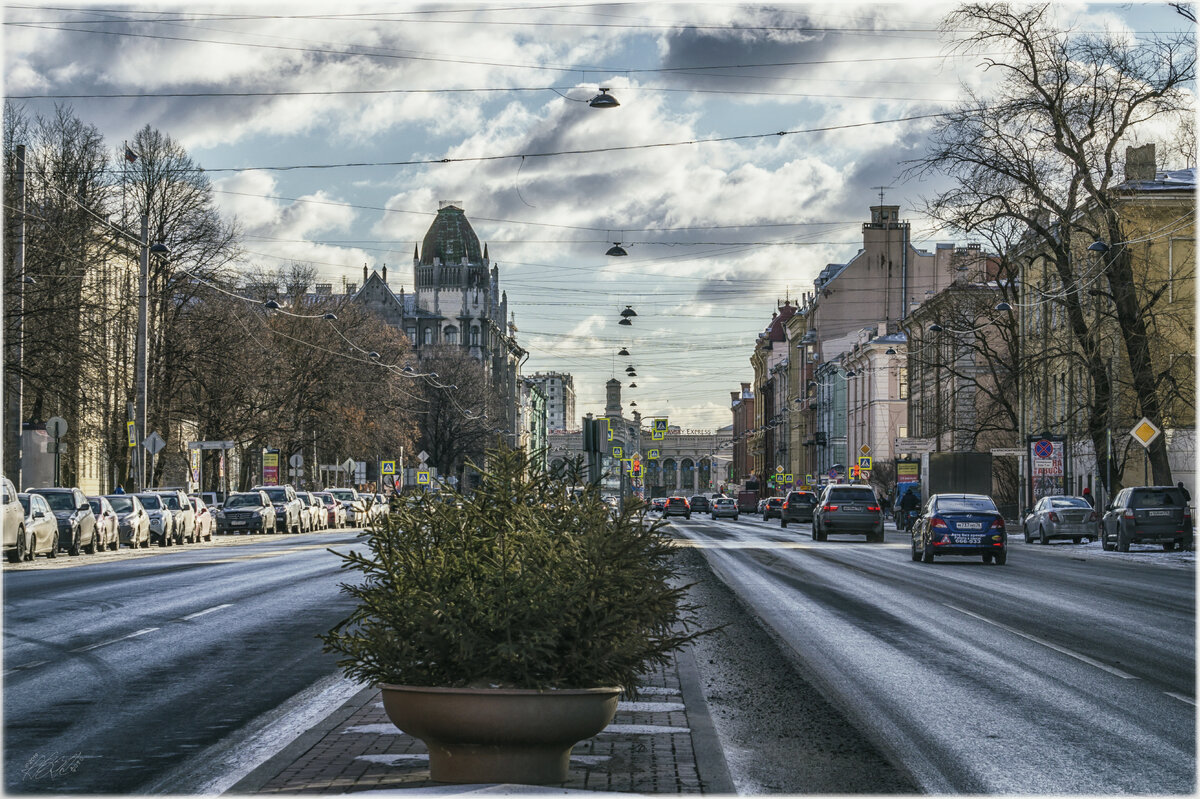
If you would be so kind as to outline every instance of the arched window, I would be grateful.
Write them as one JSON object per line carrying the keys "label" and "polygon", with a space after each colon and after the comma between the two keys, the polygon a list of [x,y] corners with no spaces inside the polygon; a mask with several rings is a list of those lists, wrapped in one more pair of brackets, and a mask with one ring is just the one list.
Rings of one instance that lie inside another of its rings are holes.
{"label": "arched window", "polygon": [[471,346],[480,346],[480,330],[478,326],[472,326],[470,334],[470,342]]}
{"label": "arched window", "polygon": [[667,459],[662,462],[663,479],[663,484],[668,490],[673,492],[677,485],[677,462],[673,459]]}
{"label": "arched window", "polygon": [[644,483],[646,487],[657,487],[662,485],[662,477],[660,463],[656,460],[643,460],[644,473]]}
{"label": "arched window", "polygon": [[699,491],[713,491],[711,468],[711,460],[706,458],[701,460],[699,464]]}
{"label": "arched window", "polygon": [[680,486],[682,491],[687,492],[691,492],[695,487],[695,467],[694,462],[690,459],[683,459],[681,463],[680,474]]}
{"label": "arched window", "polygon": [[432,344],[432,327],[427,327],[424,329],[423,342],[426,346]]}
{"label": "arched window", "polygon": [[458,329],[454,326],[449,326],[443,329],[443,339],[444,343],[452,345],[458,343]]}

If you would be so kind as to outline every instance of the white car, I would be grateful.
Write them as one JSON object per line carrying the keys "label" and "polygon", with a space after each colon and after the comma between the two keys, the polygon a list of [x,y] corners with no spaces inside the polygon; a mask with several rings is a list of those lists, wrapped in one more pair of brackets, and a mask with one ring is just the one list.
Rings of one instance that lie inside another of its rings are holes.
{"label": "white car", "polygon": [[18,499],[17,492],[13,483],[6,477],[0,479],[2,501],[3,549],[10,563],[20,562],[26,558],[29,543],[25,531],[25,513]]}
{"label": "white car", "polygon": [[118,515],[106,497],[102,496],[89,496],[88,501],[96,518],[96,529],[97,549],[115,551],[119,549],[120,541],[118,530],[119,524]]}
{"label": "white car", "polygon": [[212,541],[215,522],[212,508],[199,496],[194,495],[189,497],[193,508],[195,536],[195,541]]}

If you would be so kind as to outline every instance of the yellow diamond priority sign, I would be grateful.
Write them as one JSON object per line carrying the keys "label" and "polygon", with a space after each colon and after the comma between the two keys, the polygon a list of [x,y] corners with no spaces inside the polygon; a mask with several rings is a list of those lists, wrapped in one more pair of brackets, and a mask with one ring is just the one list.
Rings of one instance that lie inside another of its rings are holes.
{"label": "yellow diamond priority sign", "polygon": [[1146,418],[1142,418],[1140,422],[1131,430],[1130,435],[1145,448],[1148,448],[1153,441],[1161,434],[1161,430]]}

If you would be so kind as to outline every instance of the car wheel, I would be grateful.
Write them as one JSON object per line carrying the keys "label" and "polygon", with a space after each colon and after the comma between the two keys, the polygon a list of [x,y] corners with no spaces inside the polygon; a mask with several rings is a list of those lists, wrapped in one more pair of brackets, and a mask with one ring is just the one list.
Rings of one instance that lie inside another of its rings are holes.
{"label": "car wheel", "polygon": [[1117,535],[1117,551],[1122,552],[1128,552],[1131,542],[1123,526],[1118,528]]}
{"label": "car wheel", "polygon": [[160,547],[164,548],[168,546],[169,537],[165,533],[160,536],[159,543]]}
{"label": "car wheel", "polygon": [[875,543],[883,543],[885,539],[884,532],[881,530],[876,532],[872,532],[868,537],[868,541]]}
{"label": "car wheel", "polygon": [[18,528],[16,547],[8,555],[8,559],[10,563],[17,563],[25,560],[26,548],[25,532],[23,528]]}
{"label": "car wheel", "polygon": [[916,547],[916,540],[910,541],[911,555],[911,560],[914,562],[918,562],[922,559]]}
{"label": "car wheel", "polygon": [[921,552],[921,558],[923,563],[930,564],[934,563],[934,552],[923,544]]}
{"label": "car wheel", "polygon": [[81,550],[80,531],[74,530],[72,540],[67,553],[73,556],[78,556]]}
{"label": "car wheel", "polygon": [[1176,546],[1176,542],[1171,541],[1169,542],[1164,542],[1162,545],[1163,550],[1166,552],[1170,552],[1175,550]]}
{"label": "car wheel", "polygon": [[57,532],[56,532],[53,539],[52,546],[47,554],[47,557],[52,559],[57,557],[58,552],[59,540],[59,536]]}
{"label": "car wheel", "polygon": [[1033,543],[1032,536],[1027,526],[1023,526],[1024,540],[1027,545]]}
{"label": "car wheel", "polygon": [[995,552],[994,560],[995,564],[1001,566],[1006,564],[1007,556],[1006,551]]}
{"label": "car wheel", "polygon": [[1080,544],[1082,540],[1082,536],[1076,536],[1072,538],[1072,543],[1076,544]]}
{"label": "car wheel", "polygon": [[1043,527],[1039,526],[1039,543],[1042,545],[1046,545],[1049,543],[1049,539]]}
{"label": "car wheel", "polygon": [[94,529],[88,546],[84,548],[86,554],[92,555],[97,553],[98,549],[95,530]]}
{"label": "car wheel", "polygon": [[735,521],[738,521],[739,517],[736,513],[733,517],[734,522]]}
{"label": "car wheel", "polygon": [[1101,529],[1099,533],[1099,539],[1102,545],[1103,551],[1112,551],[1113,547],[1109,540],[1106,530]]}

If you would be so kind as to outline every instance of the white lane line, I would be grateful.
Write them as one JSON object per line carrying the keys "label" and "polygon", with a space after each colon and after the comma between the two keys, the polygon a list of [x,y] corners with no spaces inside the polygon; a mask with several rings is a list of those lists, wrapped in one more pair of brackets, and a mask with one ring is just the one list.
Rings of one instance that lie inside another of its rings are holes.
{"label": "white lane line", "polygon": [[7,675],[17,671],[32,669],[50,662],[48,661],[41,661],[13,667],[4,671],[4,674]]}
{"label": "white lane line", "polygon": [[157,626],[153,628],[146,628],[119,638],[94,644],[73,650],[73,652],[82,652],[87,651],[112,644],[121,641],[144,635],[159,629]]}
{"label": "white lane line", "polygon": [[182,617],[183,620],[190,620],[221,609],[232,607],[232,603],[227,603],[213,607]]}
{"label": "white lane line", "polygon": [[964,609],[945,603],[941,603],[946,607],[1007,631],[1011,633],[1093,666],[1123,679],[1138,679],[1137,677],[1121,670],[1098,661],[1085,655],[1072,651],[1040,638],[1017,630]]}
{"label": "white lane line", "polygon": [[1169,696],[1192,706],[1196,706],[1196,702],[1193,698],[1174,692],[1165,692],[1167,696]]}

